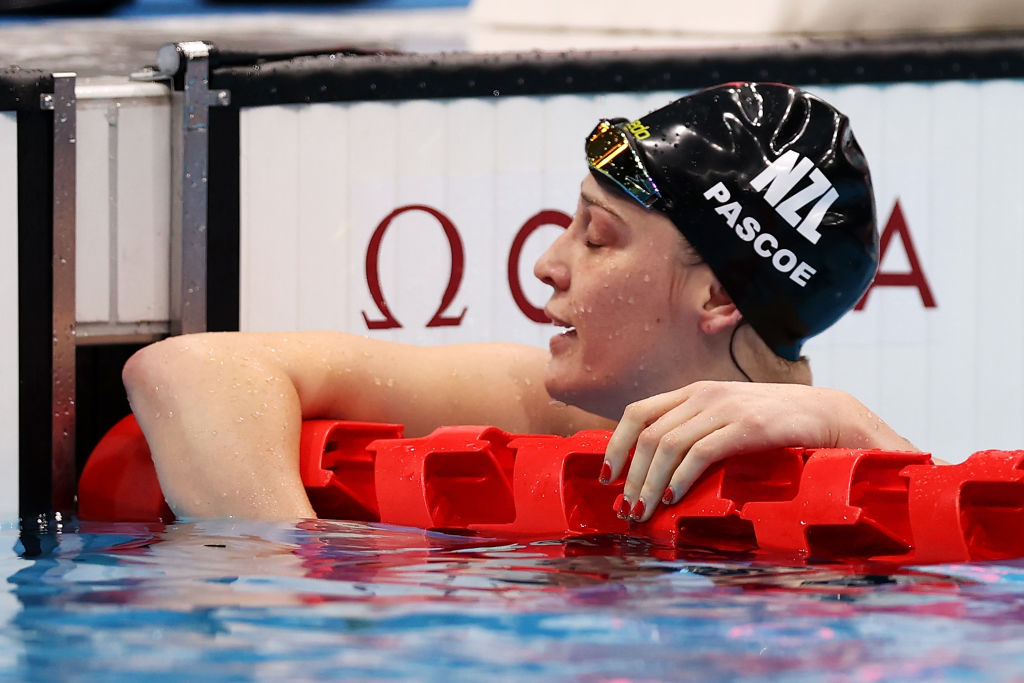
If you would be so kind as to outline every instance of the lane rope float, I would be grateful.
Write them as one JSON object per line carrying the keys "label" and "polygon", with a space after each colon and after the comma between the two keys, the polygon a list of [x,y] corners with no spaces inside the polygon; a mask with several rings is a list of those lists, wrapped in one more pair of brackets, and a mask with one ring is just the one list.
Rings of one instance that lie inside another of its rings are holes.
{"label": "lane rope float", "polygon": [[[606,486],[597,481],[610,431],[584,431],[569,437],[511,434],[489,426],[442,427],[422,438],[402,438],[402,425],[330,420],[304,421],[299,451],[302,482],[319,517],[371,521],[433,529],[460,529],[498,537],[533,539],[600,533],[634,534],[665,544],[727,552],[783,552],[821,560],[872,560],[901,563],[964,561],[1024,557],[1024,451],[981,451],[957,465],[935,465],[928,454],[869,450],[788,448],[731,457],[713,465],[678,504],[659,507],[649,522],[638,524],[618,519],[612,509],[623,488],[623,479]],[[131,415],[109,430],[90,456],[79,483],[79,518],[98,521],[174,521],[174,515],[163,498],[144,436]]]}

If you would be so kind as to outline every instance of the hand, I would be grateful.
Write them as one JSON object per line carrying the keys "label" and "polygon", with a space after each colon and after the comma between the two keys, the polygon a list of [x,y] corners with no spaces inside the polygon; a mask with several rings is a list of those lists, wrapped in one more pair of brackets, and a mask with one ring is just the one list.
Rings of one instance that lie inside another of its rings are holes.
{"label": "hand", "polygon": [[912,446],[850,395],[835,390],[792,384],[702,381],[628,405],[608,444],[602,481],[616,480],[635,445],[624,489],[624,502],[618,514],[640,522],[648,520],[659,503],[676,503],[710,465],[729,456],[790,446],[814,448],[840,447],[915,450]]}

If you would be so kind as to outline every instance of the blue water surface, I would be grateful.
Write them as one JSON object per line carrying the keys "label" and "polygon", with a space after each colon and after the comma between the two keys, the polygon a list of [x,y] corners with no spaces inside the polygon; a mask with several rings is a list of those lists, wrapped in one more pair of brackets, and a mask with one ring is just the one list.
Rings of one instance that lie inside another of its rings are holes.
{"label": "blue water surface", "polygon": [[610,536],[523,543],[360,523],[311,521],[289,524],[219,520],[168,525],[72,523],[22,535],[11,524],[0,532],[5,549],[0,568],[8,582],[0,598],[0,678],[16,680],[323,680],[385,678],[408,680],[600,680],[855,681],[1012,680],[1024,671],[1024,561],[906,568],[820,565],[720,557],[661,548],[637,540]]}

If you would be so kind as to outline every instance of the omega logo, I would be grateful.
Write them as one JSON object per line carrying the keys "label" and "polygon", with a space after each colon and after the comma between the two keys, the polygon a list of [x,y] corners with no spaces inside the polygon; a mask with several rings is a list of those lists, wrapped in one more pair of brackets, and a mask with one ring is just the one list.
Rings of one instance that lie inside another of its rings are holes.
{"label": "omega logo", "polygon": [[[399,207],[386,216],[378,225],[371,236],[367,249],[365,263],[367,285],[371,296],[380,314],[380,318],[373,319],[364,311],[360,312],[368,329],[373,330],[402,328],[402,324],[392,313],[385,299],[380,277],[379,262],[381,244],[388,228],[397,217],[408,212],[418,211],[427,213],[438,222],[448,242],[451,259],[449,278],[438,308],[425,327],[459,326],[467,312],[465,307],[456,315],[452,315],[449,309],[457,294],[462,282],[466,259],[463,244],[457,228],[449,217],[436,208],[420,204],[413,204]],[[523,248],[528,238],[540,228],[551,225],[567,229],[572,218],[559,210],[541,210],[523,223],[512,241],[507,261],[507,277],[512,298],[523,315],[534,322],[547,324],[549,320],[541,308],[531,303],[524,293],[519,271]]]}

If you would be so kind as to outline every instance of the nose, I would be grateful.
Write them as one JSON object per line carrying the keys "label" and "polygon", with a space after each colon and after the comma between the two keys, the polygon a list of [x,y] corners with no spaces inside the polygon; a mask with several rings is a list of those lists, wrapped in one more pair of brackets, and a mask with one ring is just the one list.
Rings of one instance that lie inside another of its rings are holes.
{"label": "nose", "polygon": [[538,259],[534,267],[534,275],[544,283],[552,287],[557,291],[567,289],[569,284],[569,270],[564,257],[564,246],[568,236],[568,230],[564,230],[559,235]]}

